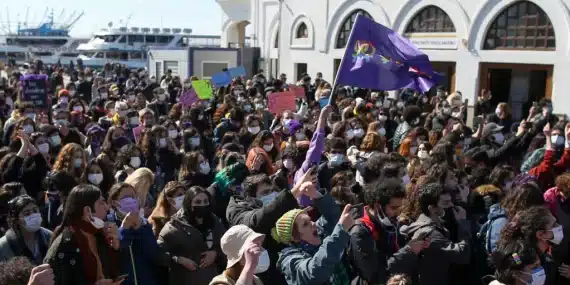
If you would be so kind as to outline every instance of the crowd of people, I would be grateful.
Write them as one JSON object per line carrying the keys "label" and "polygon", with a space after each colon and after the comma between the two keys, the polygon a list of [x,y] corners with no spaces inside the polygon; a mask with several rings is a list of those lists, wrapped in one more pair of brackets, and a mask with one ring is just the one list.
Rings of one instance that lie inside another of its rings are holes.
{"label": "crowd of people", "polygon": [[[187,106],[178,101],[198,77],[180,78],[169,72],[157,79],[142,69],[134,71],[109,63],[101,70],[45,67],[35,62],[25,73],[48,74],[48,106],[44,109],[21,100],[21,72],[11,72],[9,78],[0,80],[0,118],[3,124],[0,157],[0,284],[69,285],[139,285],[178,284],[206,285],[315,284],[462,285],[466,284],[515,285],[570,284],[569,228],[570,224],[570,123],[565,116],[554,115],[551,101],[545,98],[530,105],[522,121],[514,121],[509,105],[495,100],[489,90],[483,90],[474,104],[475,121],[468,124],[466,100],[460,92],[449,93],[441,86],[425,94],[407,90],[395,93],[331,85],[318,74],[314,80],[306,74],[298,82],[289,82],[285,74],[267,80],[262,71],[249,79],[235,77],[230,85],[216,88],[212,98]],[[305,96],[297,100],[295,109],[273,114],[268,109],[268,94],[288,89],[292,85],[304,87]]]}

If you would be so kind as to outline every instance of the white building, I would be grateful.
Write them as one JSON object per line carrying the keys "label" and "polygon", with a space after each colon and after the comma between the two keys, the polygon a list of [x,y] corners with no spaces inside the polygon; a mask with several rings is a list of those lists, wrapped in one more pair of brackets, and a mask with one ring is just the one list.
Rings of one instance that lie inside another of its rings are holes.
{"label": "white building", "polygon": [[494,100],[511,102],[515,117],[534,101],[546,96],[554,101],[555,113],[566,113],[570,105],[570,0],[398,0],[259,0],[217,0],[224,13],[222,37],[222,45],[244,42],[245,28],[249,23],[253,45],[260,47],[262,58],[261,66],[273,76],[283,73],[287,74],[290,82],[306,72],[314,77],[317,72],[322,72],[324,79],[332,82],[344,53],[350,30],[357,13],[361,13],[409,38],[428,55],[438,71],[445,73],[448,77],[441,83],[451,91],[459,90],[473,102],[481,89],[491,89]]}

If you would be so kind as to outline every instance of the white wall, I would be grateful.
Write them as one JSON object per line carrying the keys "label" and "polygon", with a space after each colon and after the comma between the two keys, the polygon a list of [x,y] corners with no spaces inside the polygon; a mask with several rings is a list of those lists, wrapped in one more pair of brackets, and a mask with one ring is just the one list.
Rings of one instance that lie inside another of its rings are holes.
{"label": "white wall", "polygon": [[189,76],[188,71],[188,56],[189,54],[188,49],[170,50],[150,49],[148,58],[149,62],[148,66],[149,70],[149,74],[152,76],[156,76],[156,63],[161,61],[162,65],[162,75],[165,71],[164,66],[164,61],[178,61],[178,75],[181,79],[185,79]]}
{"label": "white wall", "polygon": [[[567,77],[570,72],[570,15],[569,10],[570,0],[530,0],[546,12],[554,26],[556,41],[556,51],[512,51],[482,50],[483,40],[490,25],[498,14],[517,0],[403,0],[399,1],[387,0],[283,0],[281,26],[278,21],[279,2],[275,0],[250,0],[248,4],[252,12],[250,20],[262,51],[262,55],[268,65],[269,58],[279,58],[280,72],[288,74],[293,79],[296,63],[308,63],[308,73],[313,75],[321,71],[326,80],[333,81],[334,58],[342,58],[344,50],[334,48],[337,34],[344,19],[354,10],[363,9],[373,16],[376,21],[395,30],[402,34],[415,14],[428,5],[438,6],[450,16],[456,29],[456,36],[459,42],[456,50],[425,50],[432,61],[456,61],[456,90],[459,90],[474,103],[478,87],[479,63],[489,62],[504,63],[549,64],[554,65],[552,98],[554,102],[555,112],[566,113],[565,109],[570,105],[570,97],[566,94],[570,87],[570,81]],[[302,20],[309,26],[309,39],[298,42],[292,39],[296,28]],[[281,52],[272,45],[278,30],[281,44]]]}

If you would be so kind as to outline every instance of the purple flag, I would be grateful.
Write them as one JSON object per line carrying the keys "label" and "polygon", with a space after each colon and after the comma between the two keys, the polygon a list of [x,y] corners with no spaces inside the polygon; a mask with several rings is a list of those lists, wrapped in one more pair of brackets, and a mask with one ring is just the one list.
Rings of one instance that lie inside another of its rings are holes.
{"label": "purple flag", "polygon": [[403,88],[412,88],[424,92],[428,91],[432,86],[436,84],[440,77],[433,69],[428,57],[408,40],[390,29],[362,15],[358,15],[352,29],[343,60],[337,75],[336,84],[357,86],[361,88],[366,88],[384,90],[395,90]]}

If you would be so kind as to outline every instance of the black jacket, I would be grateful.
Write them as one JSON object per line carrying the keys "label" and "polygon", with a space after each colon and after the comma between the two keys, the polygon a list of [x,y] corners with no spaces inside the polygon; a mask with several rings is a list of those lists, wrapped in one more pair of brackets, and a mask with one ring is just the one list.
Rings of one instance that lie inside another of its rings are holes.
{"label": "black jacket", "polygon": [[[297,199],[293,196],[289,190],[283,190],[272,202],[264,206],[260,200],[253,198],[243,198],[235,196],[231,198],[227,208],[227,219],[230,226],[241,224],[246,225],[256,232],[267,235],[271,235],[271,230],[279,218],[287,212],[298,207]],[[258,275],[262,280],[264,284],[270,284],[274,285],[281,284],[287,284],[284,277],[275,266],[271,266],[267,272]],[[278,254],[284,247],[271,238],[266,238],[263,246],[269,253],[271,264],[276,264],[278,259]]]}
{"label": "black jacket", "polygon": [[30,196],[35,198],[38,192],[42,190],[42,181],[46,176],[49,169],[46,161],[42,154],[38,153],[34,156],[25,158],[25,159],[18,156],[14,157],[7,165],[5,169],[0,169],[2,183],[17,182],[23,183],[27,192]]}

